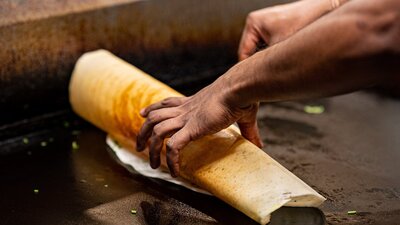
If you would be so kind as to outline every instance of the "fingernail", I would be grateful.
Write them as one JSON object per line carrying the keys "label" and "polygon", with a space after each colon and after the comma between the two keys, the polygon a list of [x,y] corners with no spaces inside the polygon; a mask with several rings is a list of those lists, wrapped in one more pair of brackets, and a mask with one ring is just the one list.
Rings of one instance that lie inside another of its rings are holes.
{"label": "fingernail", "polygon": [[145,108],[144,108],[140,110],[140,115],[143,116],[145,115]]}
{"label": "fingernail", "polygon": [[158,162],[157,164],[158,159],[155,157],[150,156],[150,165],[152,169],[157,169],[158,167]]}
{"label": "fingernail", "polygon": [[179,170],[172,170],[171,172],[171,176],[175,178],[179,176]]}

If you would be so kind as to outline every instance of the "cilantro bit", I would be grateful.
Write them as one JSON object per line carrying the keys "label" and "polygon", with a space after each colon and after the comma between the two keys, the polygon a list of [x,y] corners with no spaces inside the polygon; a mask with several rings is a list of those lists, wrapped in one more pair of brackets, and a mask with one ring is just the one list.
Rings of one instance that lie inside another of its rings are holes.
{"label": "cilantro bit", "polygon": [[22,140],[24,144],[28,144],[29,143],[29,139],[27,138],[23,138],[23,140]]}
{"label": "cilantro bit", "polygon": [[353,210],[352,211],[348,211],[347,214],[350,215],[356,215],[357,213],[357,211]]}
{"label": "cilantro bit", "polygon": [[77,142],[75,141],[73,141],[71,145],[73,150],[78,150],[79,148],[79,146]]}
{"label": "cilantro bit", "polygon": [[320,114],[324,112],[325,111],[325,107],[321,105],[320,106],[312,105],[308,105],[304,106],[304,112],[305,112],[309,114]]}

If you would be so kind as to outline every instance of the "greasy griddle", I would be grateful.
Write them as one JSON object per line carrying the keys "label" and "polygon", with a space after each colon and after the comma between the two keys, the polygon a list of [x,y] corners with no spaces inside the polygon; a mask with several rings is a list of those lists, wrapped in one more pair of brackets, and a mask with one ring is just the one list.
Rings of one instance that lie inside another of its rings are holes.
{"label": "greasy griddle", "polygon": [[[186,95],[190,95],[225,72],[236,60],[236,51],[246,14],[252,10],[285,1],[244,0],[230,1],[226,0],[216,1],[208,0],[199,5],[197,1],[182,0],[164,1],[133,1],[129,4],[83,10],[73,1],[48,1],[56,5],[34,4],[43,10],[36,10],[30,2],[9,0],[0,2],[0,11],[13,13],[0,15],[0,42],[4,48],[0,53],[0,131],[0,224],[41,224],[123,224],[162,225],[255,224],[252,220],[214,197],[205,196],[164,182],[129,173],[115,162],[107,152],[105,134],[73,115],[68,108],[67,93],[68,81],[75,61],[82,53],[99,48],[106,48]],[[260,107],[259,123],[266,152],[329,199],[321,207],[324,214],[319,209],[297,208],[283,208],[272,214],[272,224],[323,224],[325,215],[328,224],[397,224],[400,219],[400,171],[397,166],[400,159],[400,105],[399,100],[364,92],[311,102],[295,102],[271,104]],[[302,108],[308,104],[324,105],[326,110],[322,115],[307,115]],[[348,210],[357,210],[357,216],[346,215]],[[64,2],[69,2],[79,12],[70,10]],[[73,150],[72,141],[77,141],[79,149]],[[89,6],[101,1],[86,0]],[[129,213],[132,208],[137,210],[136,216]],[[29,138],[29,144],[23,144],[23,138]],[[43,141],[48,144],[44,147],[40,146]],[[21,11],[21,5],[28,7]]]}
{"label": "greasy griddle", "polygon": [[[12,125],[0,132],[2,154],[0,158],[0,213],[3,224],[147,224],[151,225],[174,224],[255,224],[252,220],[216,198],[202,195],[158,180],[145,178],[136,174],[131,174],[117,164],[107,152],[104,133],[81,120],[67,111],[42,116],[45,120],[40,119]],[[325,219],[331,224],[396,224],[399,219],[400,202],[400,186],[398,165],[400,144],[398,136],[400,132],[399,119],[400,101],[371,93],[358,92],[353,94],[310,102],[291,102],[262,105],[259,114],[259,124],[266,151],[291,171],[310,184],[329,199],[320,207],[324,213],[317,209],[303,208],[282,208],[272,215],[272,224],[322,224]],[[304,112],[303,107],[308,104],[325,105],[325,112],[319,115],[311,115]],[[53,142],[44,147],[39,144],[43,140],[48,141],[53,137]],[[70,144],[76,140],[80,148],[75,151]],[[353,216],[347,215],[348,210],[356,210],[358,214]],[[23,144],[23,137],[29,137],[29,144]],[[137,209],[137,215],[130,214],[131,209]],[[69,128],[64,126],[64,121],[69,121]],[[39,194],[34,193],[35,188],[39,189]],[[29,128],[30,132],[20,133]],[[82,131],[76,136],[76,130]]]}
{"label": "greasy griddle", "polygon": [[[248,225],[256,223],[246,216],[216,198],[199,194],[183,188],[155,179],[149,179],[137,174],[130,174],[122,167],[117,164],[107,152],[104,133],[76,117],[68,112],[62,112],[47,118],[42,131],[30,136],[28,145],[23,143],[23,136],[14,140],[14,152],[0,157],[1,196],[0,205],[2,224],[12,225],[23,224],[39,224],[43,225],[64,224],[147,224],[152,225],[183,224],[187,225],[196,224],[227,224]],[[309,208],[283,208],[272,215],[272,224],[305,224],[323,224],[324,216],[320,210]],[[75,140],[78,144],[80,149],[73,149],[71,144]],[[131,208],[137,210],[136,216],[130,213]],[[46,141],[47,145],[41,147],[41,141]],[[34,193],[34,189],[38,189],[39,193]]]}

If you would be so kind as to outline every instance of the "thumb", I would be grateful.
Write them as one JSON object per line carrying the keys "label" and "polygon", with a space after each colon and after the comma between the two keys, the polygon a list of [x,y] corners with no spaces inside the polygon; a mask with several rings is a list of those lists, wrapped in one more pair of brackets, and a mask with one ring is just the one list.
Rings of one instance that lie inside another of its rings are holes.
{"label": "thumb", "polygon": [[257,146],[261,148],[263,147],[263,144],[259,134],[259,131],[256,117],[258,109],[258,103],[257,102],[252,108],[250,112],[239,120],[237,122],[242,135],[244,137],[251,142]]}
{"label": "thumb", "polygon": [[242,36],[240,42],[238,51],[238,55],[239,61],[241,61],[249,57],[255,53],[257,48],[257,44],[261,38],[258,33],[252,26],[248,25],[246,25],[242,34]]}

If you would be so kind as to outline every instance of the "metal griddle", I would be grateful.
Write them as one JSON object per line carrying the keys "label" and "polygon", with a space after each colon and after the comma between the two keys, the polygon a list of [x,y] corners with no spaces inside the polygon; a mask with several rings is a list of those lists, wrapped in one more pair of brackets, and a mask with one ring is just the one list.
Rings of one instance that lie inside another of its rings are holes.
{"label": "metal griddle", "polygon": [[[134,173],[130,173],[117,163],[108,152],[103,132],[78,118],[68,111],[64,111],[47,116],[45,121],[41,122],[42,130],[30,134],[9,139],[8,146],[12,145],[12,153],[4,154],[0,157],[0,175],[1,179],[0,198],[1,224],[13,225],[28,224],[52,225],[57,224],[107,224],[190,225],[223,224],[252,225],[256,223],[243,214],[214,197],[206,196],[160,180],[147,178]],[[282,208],[273,214],[271,224],[324,224],[324,215],[320,210],[312,208]],[[71,144],[75,140],[78,144],[80,149],[73,149]],[[136,215],[131,214],[130,209],[138,210]],[[29,143],[24,143],[24,138],[29,138]],[[46,147],[40,144],[46,140]],[[3,143],[2,148],[8,147]]]}
{"label": "metal griddle", "polygon": [[[13,225],[27,224],[54,225],[84,224],[205,225],[213,224],[240,225],[257,224],[246,216],[216,198],[199,194],[159,180],[146,178],[134,173],[130,173],[117,163],[107,152],[104,133],[76,117],[68,107],[68,81],[75,62],[82,53],[100,48],[105,48],[186,95],[190,95],[214,80],[236,62],[236,51],[247,12],[270,5],[287,2],[283,0],[205,0],[200,4],[194,0],[143,1],[129,0],[100,1],[94,0],[44,0],[40,2],[5,0],[0,2],[0,120],[0,224]],[[271,224],[312,225],[327,224],[397,224],[400,219],[400,186],[398,164],[400,157],[400,104],[398,100],[373,93],[359,93],[309,102],[291,102],[262,105],[259,114],[259,124],[266,152],[326,197],[327,201],[319,209],[307,208],[283,208],[273,213]],[[302,109],[307,104],[324,105],[326,110],[322,115],[308,115]],[[347,216],[347,210],[358,210],[357,216]],[[78,142],[79,149],[72,149],[72,141]],[[137,210],[136,216],[130,213],[131,208]],[[30,143],[24,143],[24,138],[28,138]]]}

